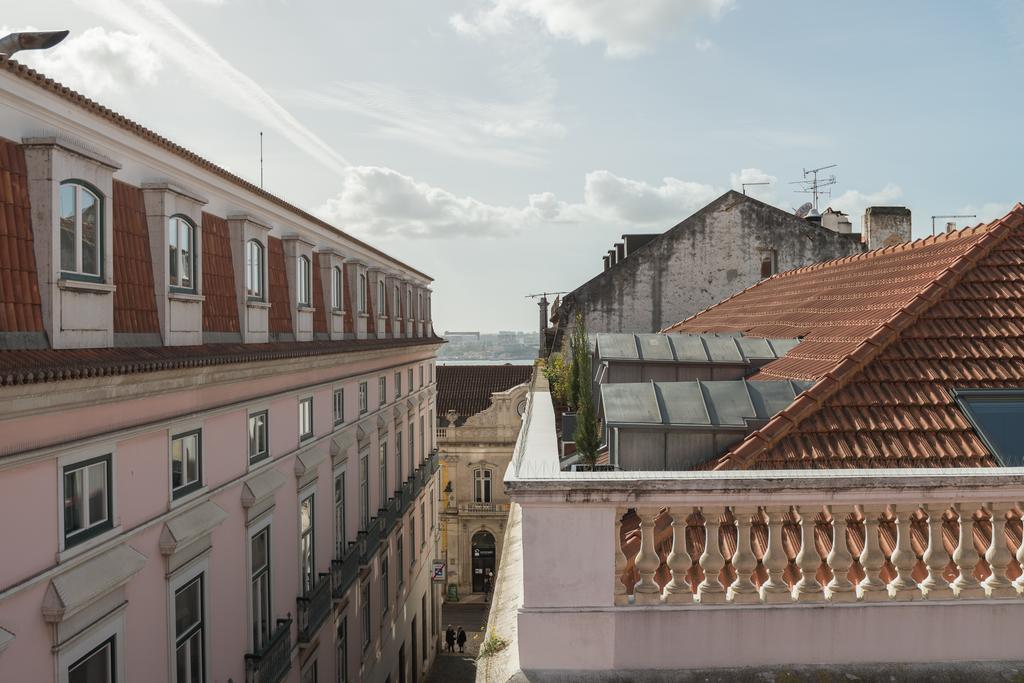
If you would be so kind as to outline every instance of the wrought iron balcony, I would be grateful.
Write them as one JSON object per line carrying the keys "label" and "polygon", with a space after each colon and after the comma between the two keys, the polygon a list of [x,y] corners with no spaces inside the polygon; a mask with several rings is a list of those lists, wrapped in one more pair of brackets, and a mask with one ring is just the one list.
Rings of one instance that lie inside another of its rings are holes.
{"label": "wrought iron balcony", "polygon": [[332,606],[332,583],[331,574],[320,573],[317,582],[307,594],[297,598],[298,638],[299,643],[309,643],[315,635],[329,614]]}
{"label": "wrought iron balcony", "polygon": [[357,543],[359,550],[359,561],[361,565],[369,564],[369,562],[377,551],[381,541],[383,524],[383,519],[380,515],[371,519],[365,532],[360,532]]}
{"label": "wrought iron balcony", "polygon": [[291,647],[290,630],[292,619],[278,619],[276,628],[263,649],[258,653],[245,655],[246,683],[280,683],[291,668]]}
{"label": "wrought iron balcony", "polygon": [[341,600],[349,589],[355,582],[358,573],[360,556],[357,545],[353,543],[349,545],[342,558],[334,559],[331,566],[333,599]]}

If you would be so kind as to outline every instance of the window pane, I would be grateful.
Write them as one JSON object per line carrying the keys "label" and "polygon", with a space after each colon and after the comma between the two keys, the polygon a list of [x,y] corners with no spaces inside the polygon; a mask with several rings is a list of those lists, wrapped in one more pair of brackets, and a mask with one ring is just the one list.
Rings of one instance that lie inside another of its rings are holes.
{"label": "window pane", "polygon": [[252,538],[251,560],[254,575],[265,566],[267,562],[267,553],[266,532],[261,532]]}
{"label": "window pane", "polygon": [[88,518],[90,526],[105,521],[107,517],[107,464],[103,462],[89,466],[88,471],[89,499],[89,513]]}
{"label": "window pane", "polygon": [[200,579],[196,579],[175,593],[175,620],[176,636],[181,637],[202,619],[202,583]]}
{"label": "window pane", "polygon": [[76,197],[77,187],[73,185],[63,185],[60,190],[60,229],[61,269],[67,271],[77,271],[75,238],[76,204]]}
{"label": "window pane", "polygon": [[171,467],[172,489],[180,487],[184,484],[183,471],[184,470],[183,445],[182,440],[173,438],[171,446]]}
{"label": "window pane", "polygon": [[1024,426],[1024,394],[1019,398],[980,396],[972,396],[962,393],[958,398],[1002,465],[1015,467],[1024,465]]}
{"label": "window pane", "polygon": [[113,648],[112,643],[108,642],[69,668],[68,673],[68,683],[108,683],[112,681],[113,664],[112,660]]}
{"label": "window pane", "polygon": [[81,190],[80,195],[81,200],[82,260],[82,272],[87,274],[98,275],[100,271],[99,244],[100,235],[99,228],[99,207],[96,199],[89,191]]}
{"label": "window pane", "polygon": [[180,233],[179,246],[181,257],[181,278],[180,285],[183,287],[192,287],[193,274],[192,231],[192,226],[185,221],[179,220]]}
{"label": "window pane", "polygon": [[191,435],[184,440],[185,454],[186,458],[186,483],[191,483],[199,481],[199,448],[198,435]]}
{"label": "window pane", "polygon": [[84,496],[84,468],[65,473],[64,481],[65,535],[84,528],[85,524],[84,515],[85,511]]}
{"label": "window pane", "polygon": [[176,681],[181,682],[188,682],[189,662],[189,653],[188,655],[189,642],[187,641],[177,648],[176,659]]}
{"label": "window pane", "polygon": [[178,227],[179,219],[171,219],[168,231],[168,255],[169,273],[170,285],[178,285],[178,265],[179,261],[178,248],[179,241],[178,240],[179,232]]}

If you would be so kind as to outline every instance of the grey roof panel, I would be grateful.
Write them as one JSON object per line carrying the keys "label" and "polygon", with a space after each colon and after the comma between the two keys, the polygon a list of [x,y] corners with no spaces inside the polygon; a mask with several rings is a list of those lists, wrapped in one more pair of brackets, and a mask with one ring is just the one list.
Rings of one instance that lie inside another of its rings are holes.
{"label": "grey roof panel", "polygon": [[712,424],[704,398],[697,382],[667,382],[654,384],[661,402],[661,409],[664,416],[664,423],[672,425],[708,425]]}
{"label": "grey roof panel", "polygon": [[776,356],[780,358],[784,356],[801,342],[799,339],[768,339],[768,343],[772,346]]}
{"label": "grey roof panel", "polygon": [[711,362],[728,362],[743,363],[744,359],[741,354],[737,344],[738,337],[729,336],[707,335],[701,335],[707,349],[709,358]]}
{"label": "grey roof panel", "polygon": [[746,359],[775,359],[776,355],[773,349],[765,338],[754,337],[740,337],[736,341]]}
{"label": "grey roof panel", "polygon": [[673,334],[666,335],[670,341],[674,351],[676,360],[683,362],[694,362],[705,363],[709,360],[706,349],[699,335],[673,333]]}
{"label": "grey roof panel", "polygon": [[662,416],[653,383],[624,383],[622,384],[605,384],[601,386],[601,399],[606,423],[629,423],[662,424]]}
{"label": "grey roof panel", "polygon": [[639,356],[637,350],[635,335],[622,333],[598,333],[596,336],[596,343],[600,353],[600,358],[605,359],[617,359],[638,360]]}
{"label": "grey roof panel", "polygon": [[746,426],[746,419],[756,417],[746,385],[744,380],[730,380],[726,381],[715,381],[699,382],[704,393],[710,416],[713,424],[724,426]]}
{"label": "grey roof panel", "polygon": [[663,361],[673,361],[674,359],[672,348],[666,335],[650,333],[648,334],[639,334],[635,335],[641,356],[644,360]]}
{"label": "grey roof panel", "polygon": [[781,381],[754,381],[746,383],[756,412],[756,418],[767,419],[786,407],[793,401],[799,390],[795,388],[791,382]]}

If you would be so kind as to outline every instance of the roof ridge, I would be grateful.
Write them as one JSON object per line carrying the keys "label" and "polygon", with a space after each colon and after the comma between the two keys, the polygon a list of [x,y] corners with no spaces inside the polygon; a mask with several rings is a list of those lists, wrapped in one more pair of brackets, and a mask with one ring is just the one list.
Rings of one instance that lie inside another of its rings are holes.
{"label": "roof ridge", "polygon": [[373,246],[278,196],[250,182],[162,135],[40,72],[4,54],[0,54],[0,68],[16,77],[41,87],[92,113],[105,118],[115,125],[179,156],[195,166],[219,176],[249,192],[268,200],[286,210],[294,213],[315,224],[332,231],[382,257],[421,276],[433,280],[429,275]]}
{"label": "roof ridge", "polygon": [[797,396],[792,403],[774,416],[762,428],[756,430],[718,459],[713,469],[746,469],[754,459],[776,444],[801,422],[808,418],[886,348],[899,338],[902,331],[914,323],[946,293],[962,280],[964,274],[976,266],[978,261],[1009,236],[1014,229],[1024,224],[1024,206],[1019,201],[1007,215],[987,225],[971,228],[972,234],[984,226],[986,234],[956,258],[921,289],[919,293],[897,311],[810,387]]}

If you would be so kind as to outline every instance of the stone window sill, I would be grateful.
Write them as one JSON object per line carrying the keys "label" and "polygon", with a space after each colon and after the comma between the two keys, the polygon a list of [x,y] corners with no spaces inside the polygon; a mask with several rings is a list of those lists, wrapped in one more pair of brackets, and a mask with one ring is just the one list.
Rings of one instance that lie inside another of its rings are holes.
{"label": "stone window sill", "polygon": [[168,294],[168,300],[192,303],[200,303],[205,301],[205,295],[183,292],[169,291]]}
{"label": "stone window sill", "polygon": [[313,307],[301,304],[296,307],[299,312],[306,312],[311,313],[317,310]]}
{"label": "stone window sill", "polygon": [[367,319],[369,318],[369,314],[364,312],[360,313],[359,312],[358,317],[361,319]]}
{"label": "stone window sill", "polygon": [[95,282],[62,278],[57,281],[58,288],[62,290],[74,291],[98,294],[106,294],[113,293],[116,289],[115,285],[99,282]]}
{"label": "stone window sill", "polygon": [[344,316],[345,312],[341,309],[332,309],[331,312],[333,316],[340,317]]}
{"label": "stone window sill", "polygon": [[272,306],[269,302],[253,300],[252,300],[245,302],[249,308],[262,309],[268,309]]}

